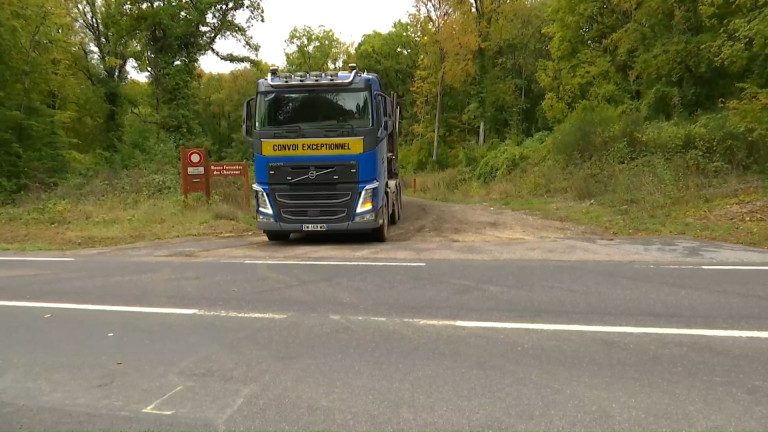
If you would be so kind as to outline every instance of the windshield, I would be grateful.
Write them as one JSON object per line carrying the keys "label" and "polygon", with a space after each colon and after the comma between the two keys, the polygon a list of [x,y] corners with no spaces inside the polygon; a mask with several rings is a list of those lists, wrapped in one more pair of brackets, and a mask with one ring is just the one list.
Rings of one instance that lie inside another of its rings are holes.
{"label": "windshield", "polygon": [[321,127],[327,125],[350,124],[357,127],[368,127],[372,126],[371,117],[371,104],[369,93],[363,90],[329,92],[325,90],[316,91],[307,90],[299,92],[276,92],[260,94],[257,103],[256,128],[263,128],[293,126]]}

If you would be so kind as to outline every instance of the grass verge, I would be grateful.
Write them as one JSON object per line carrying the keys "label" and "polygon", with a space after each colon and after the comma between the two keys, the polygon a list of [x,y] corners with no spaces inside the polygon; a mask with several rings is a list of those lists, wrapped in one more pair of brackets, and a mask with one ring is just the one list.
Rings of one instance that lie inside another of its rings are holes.
{"label": "grass verge", "polygon": [[192,236],[217,236],[246,234],[255,231],[255,219],[251,210],[242,201],[242,192],[229,185],[217,185],[210,204],[202,197],[194,194],[186,203],[176,187],[174,179],[152,178],[133,173],[117,179],[94,181],[78,185],[67,185],[51,193],[25,196],[12,205],[0,207],[0,250],[63,250],[112,246]]}

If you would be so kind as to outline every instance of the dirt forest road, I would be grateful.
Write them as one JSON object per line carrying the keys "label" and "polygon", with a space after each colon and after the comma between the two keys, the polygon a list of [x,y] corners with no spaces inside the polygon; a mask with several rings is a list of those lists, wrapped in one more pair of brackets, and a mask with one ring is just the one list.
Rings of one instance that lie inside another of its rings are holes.
{"label": "dirt forest road", "polygon": [[516,212],[486,206],[449,204],[413,198],[407,198],[404,204],[406,208],[402,223],[392,230],[392,241],[496,242],[500,241],[545,239],[591,235],[598,235],[599,231],[558,222],[551,221]]}
{"label": "dirt forest road", "polygon": [[663,259],[680,261],[715,260],[725,262],[739,262],[763,260],[768,252],[739,246],[677,238],[639,238],[617,239],[604,235],[600,230],[542,219],[524,213],[477,205],[470,206],[435,202],[408,197],[404,201],[403,216],[399,224],[390,227],[390,242],[378,244],[365,236],[323,235],[310,236],[296,235],[288,242],[270,243],[261,232],[254,232],[250,235],[208,238],[190,238],[110,248],[84,250],[71,253],[76,255],[109,254],[129,255],[151,259],[176,258],[208,260],[269,259],[291,260],[304,259],[404,259],[515,260],[603,261],[629,261],[648,262]]}

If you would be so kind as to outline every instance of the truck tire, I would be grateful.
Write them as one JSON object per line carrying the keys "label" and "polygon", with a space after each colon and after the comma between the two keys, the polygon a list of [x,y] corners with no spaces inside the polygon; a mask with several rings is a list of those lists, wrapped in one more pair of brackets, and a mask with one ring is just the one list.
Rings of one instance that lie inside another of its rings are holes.
{"label": "truck tire", "polygon": [[398,221],[401,219],[402,215],[403,203],[402,195],[402,191],[398,186],[398,202],[397,200],[398,207],[398,211],[397,215]]}
{"label": "truck tire", "polygon": [[389,205],[388,200],[385,203],[385,216],[382,223],[378,228],[374,230],[374,237],[376,241],[381,242],[386,242],[388,237],[389,215]]}
{"label": "truck tire", "polygon": [[286,241],[290,239],[290,233],[282,232],[275,232],[265,231],[265,233],[269,241],[271,242]]}
{"label": "truck tire", "polygon": [[395,202],[394,202],[392,207],[393,207],[389,216],[390,220],[390,225],[397,225],[398,222],[400,218],[399,213],[399,203],[397,202],[397,198],[395,198]]}

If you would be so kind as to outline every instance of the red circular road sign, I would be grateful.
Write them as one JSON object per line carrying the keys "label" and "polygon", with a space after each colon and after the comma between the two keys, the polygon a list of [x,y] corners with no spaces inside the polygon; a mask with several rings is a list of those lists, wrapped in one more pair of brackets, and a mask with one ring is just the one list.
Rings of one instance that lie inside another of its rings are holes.
{"label": "red circular road sign", "polygon": [[196,150],[193,150],[188,153],[187,158],[190,165],[194,166],[198,166],[202,165],[203,161],[203,155],[200,151]]}

